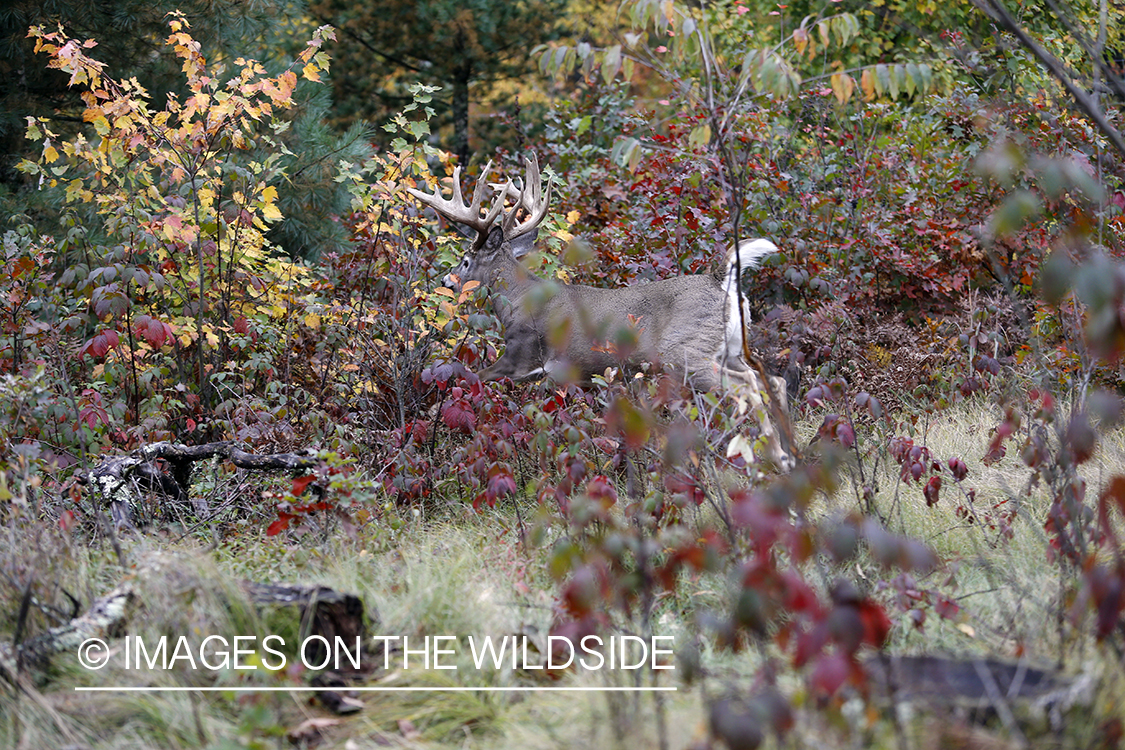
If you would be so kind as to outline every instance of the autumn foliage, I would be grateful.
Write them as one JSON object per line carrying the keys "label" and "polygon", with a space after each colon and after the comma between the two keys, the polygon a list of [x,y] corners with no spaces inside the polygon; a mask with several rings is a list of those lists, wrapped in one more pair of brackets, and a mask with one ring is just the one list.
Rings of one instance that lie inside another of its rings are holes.
{"label": "autumn foliage", "polygon": [[[221,69],[204,59],[183,15],[172,14],[165,44],[181,63],[183,85],[163,103],[152,102],[142,82],[116,79],[95,59],[97,45],[38,27],[30,31],[46,64],[67,74],[84,103],[81,132],[64,138],[47,118],[29,118],[26,132],[41,152],[20,167],[37,189],[55,196],[62,225],[48,233],[26,218],[4,232],[0,272],[0,367],[10,404],[0,409],[1,473],[48,489],[59,517],[94,534],[101,511],[76,480],[78,467],[156,440],[231,440],[250,449],[315,447],[319,466],[254,496],[254,535],[294,540],[337,523],[350,534],[401,532],[411,511],[440,516],[486,511],[504,519],[503,543],[534,554],[552,591],[552,634],[659,631],[661,612],[681,607],[700,624],[690,652],[756,649],[763,657],[756,690],[778,734],[792,730],[792,714],[777,665],[795,670],[816,705],[838,713],[848,695],[869,696],[865,657],[931,627],[971,628],[946,559],[901,527],[900,502],[953,513],[987,545],[1001,548],[1027,529],[1019,502],[1036,485],[1047,489],[1051,507],[1033,522],[1059,580],[1058,627],[1122,643],[1125,571],[1119,539],[1125,479],[1089,473],[1103,433],[1118,422],[1125,330],[1120,166],[1099,166],[1101,142],[1081,117],[1041,102],[985,101],[962,85],[932,93],[929,68],[879,64],[809,86],[800,73],[813,53],[851,42],[861,31],[846,15],[801,25],[790,37],[796,53],[757,51],[722,85],[756,85],[754,106],[702,108],[690,86],[642,104],[617,80],[634,64],[620,49],[541,49],[544,70],[580,76],[574,98],[555,107],[534,147],[559,176],[559,210],[545,221],[531,267],[543,276],[610,287],[711,270],[737,236],[770,235],[781,248],[745,286],[756,319],[749,341],[789,381],[798,468],[781,476],[754,457],[761,431],[745,398],[692,391],[657,370],[605,371],[587,388],[557,383],[482,382],[475,373],[494,360],[504,342],[483,287],[448,289],[440,281],[462,246],[421,212],[405,190],[447,178],[453,157],[431,145],[434,88],[415,84],[411,101],[387,126],[392,146],[361,162],[335,165],[354,200],[339,222],[349,248],[304,263],[270,240],[293,155],[283,141],[302,87],[326,79],[331,29],[322,28],[280,73],[244,57]],[[985,456],[940,455],[928,446],[927,426],[957,405],[989,398],[996,407]],[[984,499],[980,466],[1017,463],[1029,486],[1022,496]],[[646,3],[641,26],[691,37],[690,14],[663,20]],[[701,605],[690,594],[702,579],[722,590]],[[894,506],[881,500],[880,476],[892,478]],[[912,353],[916,367],[898,376],[890,365]],[[501,152],[497,160],[512,170],[521,155]],[[1081,392],[1068,410],[1058,406],[1069,389]]]}

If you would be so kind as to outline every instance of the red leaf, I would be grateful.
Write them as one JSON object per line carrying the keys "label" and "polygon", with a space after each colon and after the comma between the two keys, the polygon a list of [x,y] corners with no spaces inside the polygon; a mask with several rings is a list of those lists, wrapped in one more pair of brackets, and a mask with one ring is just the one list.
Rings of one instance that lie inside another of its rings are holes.
{"label": "red leaf", "polygon": [[595,572],[589,566],[583,566],[574,572],[571,579],[564,588],[562,593],[563,599],[567,612],[578,620],[592,613],[598,602],[600,589]]}
{"label": "red leaf", "polygon": [[941,476],[932,476],[923,489],[923,493],[928,507],[932,507],[938,503],[939,499],[939,494],[942,482]]}
{"label": "red leaf", "polygon": [[279,518],[269,525],[266,532],[267,536],[275,536],[288,528],[291,520],[297,516],[279,510]]}
{"label": "red leaf", "polygon": [[294,479],[292,484],[291,493],[294,496],[300,496],[311,482],[315,479],[315,475],[305,475]]}
{"label": "red leaf", "polygon": [[168,325],[155,319],[151,319],[141,333],[150,346],[157,349],[163,346],[166,341],[171,335],[171,330]]}
{"label": "red leaf", "polygon": [[587,483],[586,490],[586,494],[592,499],[597,501],[606,509],[615,504],[617,500],[617,493],[615,489],[606,477],[602,475],[596,475]]}
{"label": "red leaf", "polygon": [[119,337],[117,333],[111,330],[103,330],[90,339],[86,343],[79,352],[80,357],[87,353],[96,358],[102,358],[112,349],[119,345]]}
{"label": "red leaf", "polygon": [[486,500],[490,506],[494,504],[496,500],[515,493],[516,489],[515,481],[510,469],[506,465],[497,463],[490,468],[485,494]]}
{"label": "red leaf", "polygon": [[466,434],[470,434],[476,429],[477,417],[474,411],[469,407],[468,402],[462,399],[457,399],[443,406],[442,417],[447,427],[453,430],[457,430]]}
{"label": "red leaf", "polygon": [[960,611],[960,606],[954,601],[946,597],[938,597],[934,604],[934,610],[939,616],[945,619],[952,620],[956,618]]}
{"label": "red leaf", "polygon": [[811,678],[812,691],[830,696],[835,694],[845,683],[850,675],[851,669],[848,659],[842,653],[824,654],[817,659]]}
{"label": "red leaf", "polygon": [[856,606],[864,631],[862,641],[876,648],[882,648],[891,629],[891,622],[881,606],[870,600],[863,600]]}

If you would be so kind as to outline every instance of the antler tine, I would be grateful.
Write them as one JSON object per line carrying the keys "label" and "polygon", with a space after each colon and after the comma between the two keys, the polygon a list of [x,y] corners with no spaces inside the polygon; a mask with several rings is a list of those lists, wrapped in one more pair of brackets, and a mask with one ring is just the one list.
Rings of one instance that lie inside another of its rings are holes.
{"label": "antler tine", "polygon": [[475,216],[479,216],[480,209],[484,194],[484,189],[487,183],[487,178],[492,166],[491,159],[484,168],[474,188],[470,211]]}
{"label": "antler tine", "polygon": [[[526,171],[523,189],[516,195],[518,202],[504,218],[503,226],[506,239],[511,240],[535,229],[545,217],[549,204],[552,182],[548,182],[547,193],[543,196],[541,177],[536,156],[532,154],[530,158],[525,159]],[[515,219],[520,206],[530,214],[526,220],[516,226]],[[509,194],[513,188],[509,187],[505,194]]]}
{"label": "antler tine", "polygon": [[482,238],[487,235],[488,231],[495,222],[503,207],[503,194],[494,202],[486,216],[482,217],[480,211],[488,175],[492,167],[491,160],[483,170],[474,189],[472,204],[466,204],[460,182],[460,165],[454,169],[452,196],[449,200],[442,196],[440,183],[432,194],[412,188],[407,189],[409,193],[425,204],[430,206],[448,219],[475,229]]}

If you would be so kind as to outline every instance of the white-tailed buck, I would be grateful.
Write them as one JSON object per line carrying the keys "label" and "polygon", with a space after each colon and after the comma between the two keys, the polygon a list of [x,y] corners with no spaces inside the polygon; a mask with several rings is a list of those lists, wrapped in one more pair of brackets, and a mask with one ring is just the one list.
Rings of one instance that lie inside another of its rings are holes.
{"label": "white-tailed buck", "polygon": [[[517,190],[511,181],[501,186],[486,213],[481,213],[491,161],[475,185],[471,204],[465,203],[460,184],[460,167],[454,170],[452,199],[445,199],[439,186],[433,194],[410,188],[411,194],[449,220],[475,230],[476,236],[460,264],[444,281],[452,287],[474,280],[489,288],[495,312],[504,329],[505,353],[492,365],[478,374],[484,380],[506,377],[522,381],[548,375],[558,380],[585,382],[609,368],[651,361],[677,373],[696,390],[716,390],[728,386],[744,386],[769,444],[770,460],[783,469],[792,463],[780,445],[761,399],[762,383],[742,355],[742,320],[738,308],[738,271],[749,269],[778,248],[765,239],[746,240],[730,251],[723,274],[690,275],[620,288],[597,288],[544,280],[532,274],[518,260],[533,249],[550,200],[551,184],[543,191],[537,159],[528,159],[523,188]],[[779,377],[770,379],[784,409],[785,384]],[[514,197],[516,205],[504,211],[507,197]],[[521,208],[527,215],[518,221]]]}

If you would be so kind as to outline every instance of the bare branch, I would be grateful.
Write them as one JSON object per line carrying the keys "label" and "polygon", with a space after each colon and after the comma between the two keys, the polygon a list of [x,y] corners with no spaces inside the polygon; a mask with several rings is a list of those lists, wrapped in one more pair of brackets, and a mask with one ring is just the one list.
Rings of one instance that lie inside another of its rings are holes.
{"label": "bare branch", "polygon": [[1071,76],[1067,74],[1064,64],[1032,39],[1011,14],[1000,0],[973,0],[974,4],[983,12],[1015,36],[1019,41],[1062,85],[1071,96],[1077,105],[1097,126],[1121,155],[1125,157],[1125,138],[1107,119],[1091,96],[1074,82]]}

